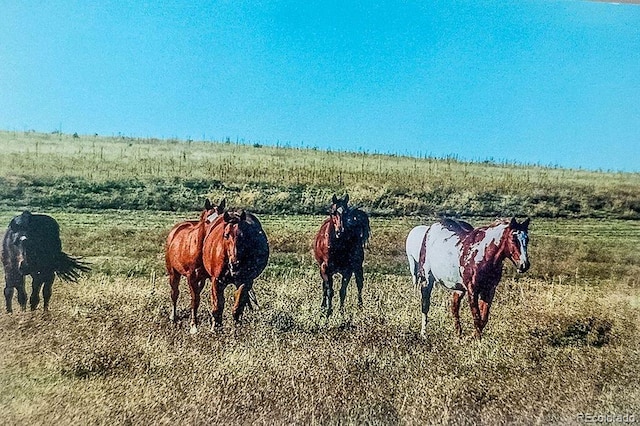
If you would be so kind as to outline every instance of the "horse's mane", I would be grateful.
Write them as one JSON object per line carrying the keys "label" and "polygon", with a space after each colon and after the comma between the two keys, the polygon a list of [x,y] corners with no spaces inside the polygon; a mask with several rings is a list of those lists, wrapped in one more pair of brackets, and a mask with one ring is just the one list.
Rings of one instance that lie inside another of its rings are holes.
{"label": "horse's mane", "polygon": [[486,229],[495,227],[501,225],[507,225],[510,223],[510,219],[506,218],[496,218],[494,221],[487,225],[479,228]]}
{"label": "horse's mane", "polygon": [[456,234],[459,238],[463,238],[474,230],[473,226],[467,222],[458,219],[448,218],[444,218],[440,220],[441,225],[445,227],[448,230]]}

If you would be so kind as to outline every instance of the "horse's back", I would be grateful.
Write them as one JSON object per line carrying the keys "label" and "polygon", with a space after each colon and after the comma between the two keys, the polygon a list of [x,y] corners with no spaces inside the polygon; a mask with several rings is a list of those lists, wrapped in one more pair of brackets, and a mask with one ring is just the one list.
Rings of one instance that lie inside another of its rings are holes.
{"label": "horse's back", "polygon": [[439,223],[445,228],[450,231],[456,234],[461,238],[470,233],[474,230],[474,227],[469,223],[459,219],[447,218],[443,218]]}
{"label": "horse's back", "polygon": [[29,258],[28,264],[31,272],[25,275],[57,273],[60,278],[69,281],[77,281],[80,272],[87,272],[91,269],[88,264],[78,259],[71,257],[62,251],[62,243],[60,237],[60,230],[58,222],[51,216],[43,214],[33,214],[26,210],[21,214],[11,220],[3,241],[2,261],[6,270],[18,265],[15,257],[19,255],[19,250],[11,241],[18,237],[25,237],[30,243],[24,254]]}
{"label": "horse's back", "polygon": [[35,241],[41,242],[47,250],[51,250],[53,252],[62,252],[62,246],[60,236],[59,224],[53,217],[43,214],[32,214],[29,229],[29,237]]}
{"label": "horse's back", "polygon": [[457,233],[449,229],[439,221],[429,227],[424,239],[424,254],[420,256],[424,258],[423,269],[426,277],[430,271],[436,280],[441,282],[447,287],[452,289],[458,287],[462,283],[460,259],[462,252],[462,247],[460,238]]}
{"label": "horse's back", "polygon": [[33,243],[32,246],[39,256],[58,256],[62,251],[62,244],[60,238],[59,224],[53,217],[43,214],[33,214],[26,211],[19,215],[14,217],[10,223],[7,233],[11,232],[22,233]]}

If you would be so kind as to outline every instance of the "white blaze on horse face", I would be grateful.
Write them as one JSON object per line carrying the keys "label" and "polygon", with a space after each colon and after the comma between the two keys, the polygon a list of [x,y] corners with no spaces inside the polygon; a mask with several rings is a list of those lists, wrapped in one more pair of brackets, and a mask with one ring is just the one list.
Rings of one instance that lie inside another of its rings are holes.
{"label": "white blaze on horse face", "polygon": [[487,248],[492,244],[499,246],[504,232],[507,226],[502,224],[486,230],[484,238],[471,246],[470,256],[474,256],[473,259],[476,263],[483,261]]}
{"label": "white blaze on horse face", "polygon": [[517,266],[522,267],[528,263],[528,255],[527,251],[528,237],[528,233],[524,231],[517,231],[516,236],[519,244],[520,254],[520,265]]}
{"label": "white blaze on horse face", "polygon": [[453,232],[448,230],[439,223],[436,223],[429,228],[425,242],[426,248],[426,254],[423,271],[426,278],[430,270],[436,281],[440,283],[450,290],[458,289],[462,289],[462,269],[460,265],[460,259],[462,247],[459,237]]}

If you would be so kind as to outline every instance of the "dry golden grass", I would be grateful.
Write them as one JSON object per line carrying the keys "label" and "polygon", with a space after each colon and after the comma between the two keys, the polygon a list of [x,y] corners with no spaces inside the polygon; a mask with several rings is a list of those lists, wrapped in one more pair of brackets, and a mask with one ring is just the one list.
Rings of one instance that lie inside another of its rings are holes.
{"label": "dry golden grass", "polygon": [[[443,290],[435,291],[426,341],[419,337],[419,302],[412,289],[404,258],[404,237],[411,227],[427,218],[373,219],[373,238],[366,262],[364,308],[356,309],[354,286],[349,289],[346,311],[325,319],[320,310],[321,283],[309,252],[310,239],[322,219],[312,216],[262,217],[273,251],[270,264],[254,286],[262,308],[247,312],[241,325],[235,327],[227,310],[222,330],[209,331],[208,300],[204,297],[199,334],[188,334],[188,296],[184,285],[180,301],[182,319],[175,328],[168,320],[170,304],[166,279],[162,271],[162,241],[171,224],[183,215],[152,212],[109,211],[90,213],[51,212],[61,224],[65,250],[94,262],[94,271],[75,285],[56,281],[49,317],[40,311],[0,315],[0,422],[6,424],[275,424],[494,424],[577,423],[578,413],[634,413],[640,417],[640,294],[639,269],[640,226],[636,221],[534,220],[531,233],[532,268],[526,276],[517,276],[508,264],[483,341],[471,340],[471,318],[465,303],[462,310],[465,338],[456,339],[448,312],[448,298]],[[0,223],[6,223],[15,211],[0,211]]]}

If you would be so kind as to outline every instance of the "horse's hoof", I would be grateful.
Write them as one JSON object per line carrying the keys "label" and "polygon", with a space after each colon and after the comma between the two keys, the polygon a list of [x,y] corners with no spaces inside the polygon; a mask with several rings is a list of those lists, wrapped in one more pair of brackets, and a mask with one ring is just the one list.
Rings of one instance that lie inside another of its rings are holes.
{"label": "horse's hoof", "polygon": [[190,334],[193,335],[197,334],[198,331],[196,326],[194,325],[193,324],[190,328]]}

